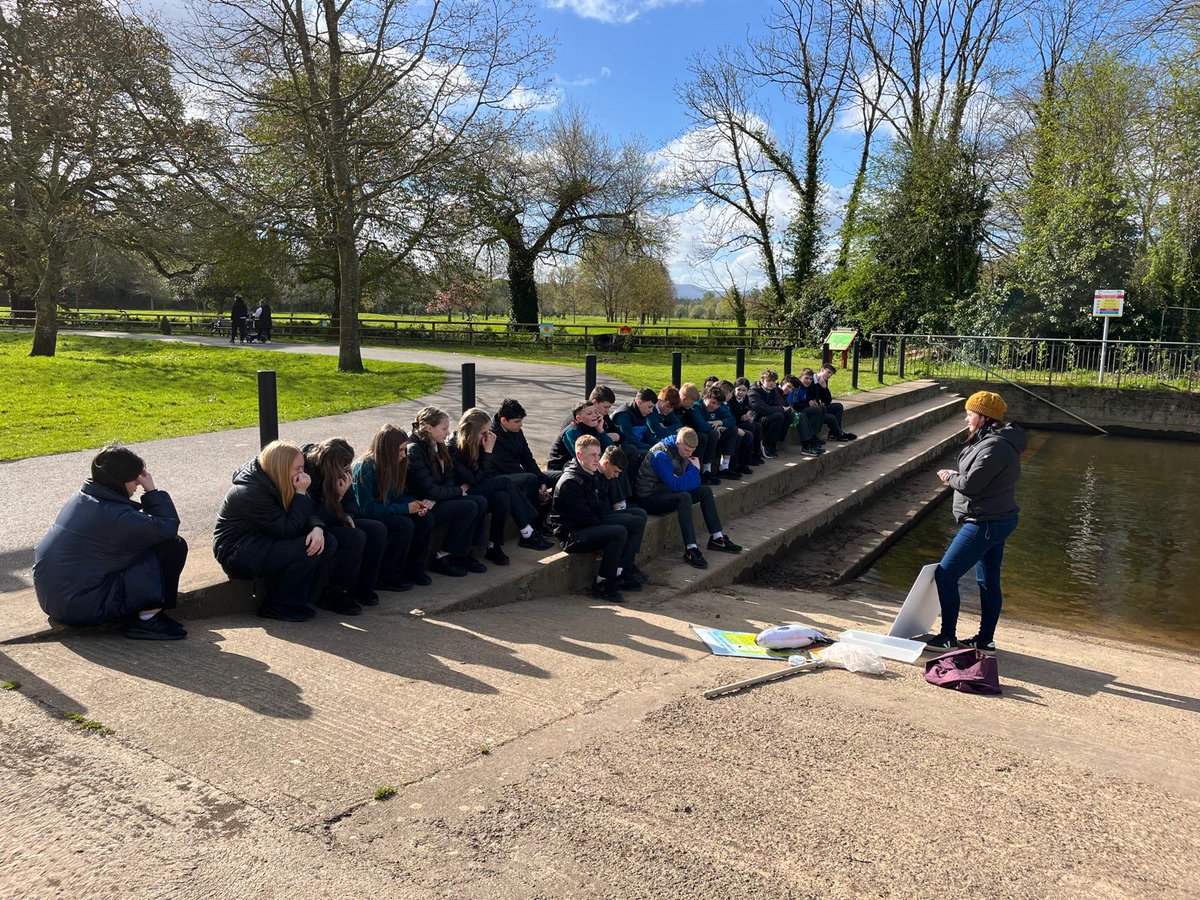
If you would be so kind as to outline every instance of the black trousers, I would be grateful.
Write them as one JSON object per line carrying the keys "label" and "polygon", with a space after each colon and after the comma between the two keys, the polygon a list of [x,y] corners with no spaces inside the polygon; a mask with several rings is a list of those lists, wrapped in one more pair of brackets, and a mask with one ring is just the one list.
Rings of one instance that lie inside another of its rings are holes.
{"label": "black trousers", "polygon": [[505,535],[507,520],[511,517],[520,529],[532,524],[537,514],[537,506],[530,503],[521,485],[512,476],[500,475],[494,476],[471,488],[469,496],[481,496],[487,499],[487,509],[491,516],[491,521],[488,536],[489,542],[497,546],[501,546]]}
{"label": "black trousers", "polygon": [[777,446],[783,439],[790,422],[790,410],[781,409],[777,412],[774,412],[757,420],[762,428],[761,442],[764,447],[773,452]]}
{"label": "black trousers", "polygon": [[607,580],[616,577],[616,570],[621,564],[629,537],[626,525],[615,523],[596,525],[574,531],[563,544],[563,548],[567,553],[602,552],[602,557],[598,572],[599,576]]}
{"label": "black trousers", "polygon": [[665,491],[654,493],[637,501],[649,513],[657,515],[675,512],[678,518],[681,532],[686,546],[697,543],[692,508],[693,503],[700,503],[705,524],[711,534],[723,530],[712,489],[705,484],[690,491],[673,492]]}
{"label": "black trousers", "polygon": [[425,518],[432,520],[433,528],[446,523],[449,527],[441,548],[444,552],[457,556],[469,555],[473,540],[478,547],[484,545],[484,519],[487,509],[487,500],[480,496],[465,495],[461,497],[445,500],[439,500]]}
{"label": "black trousers", "polygon": [[736,428],[728,428],[723,425],[714,425],[713,429],[716,437],[717,453],[717,459],[714,464],[719,463],[719,458],[723,456],[729,456],[733,462],[736,462],[739,440]]}
{"label": "black trousers", "polygon": [[307,552],[306,537],[272,540],[269,544],[237,549],[223,568],[233,578],[264,578],[267,582],[266,598],[260,598],[262,605],[279,609],[308,607],[315,599],[321,584],[329,579],[330,568],[337,553],[338,544],[335,536],[326,532],[325,545],[321,553],[309,556]]}
{"label": "black trousers", "polygon": [[162,609],[173,609],[177,606],[179,581],[187,559],[188,545],[183,538],[177,538],[157,544],[150,548],[150,553],[157,559],[162,575],[163,588]]}
{"label": "black trousers", "polygon": [[796,429],[802,442],[806,444],[817,439],[824,422],[825,413],[823,407],[819,406],[807,406],[797,410]]}
{"label": "black trousers", "polygon": [[626,570],[635,566],[637,554],[640,550],[648,517],[646,510],[632,506],[622,510],[616,510],[604,514],[602,518],[605,524],[618,524],[626,530],[627,539],[619,560],[619,566]]}
{"label": "black trousers", "polygon": [[354,597],[363,597],[373,589],[378,579],[388,539],[387,527],[380,521],[369,519],[356,519],[353,526],[341,526],[330,529],[338,542],[338,551],[331,568],[330,587],[340,590],[344,590]]}
{"label": "black trousers", "polygon": [[[434,521],[430,515],[422,516],[407,514],[398,514],[375,520],[386,529],[386,543],[376,581],[392,585],[411,580],[425,574],[429,553]],[[365,520],[359,519],[356,524]]]}
{"label": "black trousers", "polygon": [[248,337],[247,318],[231,318],[230,335],[230,341],[232,344],[239,335],[242,342],[246,342]]}

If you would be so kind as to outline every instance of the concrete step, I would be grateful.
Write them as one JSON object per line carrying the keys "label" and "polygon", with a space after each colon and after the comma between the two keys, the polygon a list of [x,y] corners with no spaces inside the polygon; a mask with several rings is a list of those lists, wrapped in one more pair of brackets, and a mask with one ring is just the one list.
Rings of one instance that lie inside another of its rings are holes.
{"label": "concrete step", "polygon": [[[754,475],[740,482],[725,482],[714,491],[723,523],[738,542],[749,548],[743,555],[709,554],[710,569],[697,571],[676,560],[683,552],[675,516],[651,516],[644,538],[640,560],[669,556],[672,585],[691,584],[698,575],[706,583],[728,583],[746,568],[738,560],[761,560],[763,552],[774,553],[812,533],[805,524],[783,527],[770,511],[781,500],[816,485],[822,497],[843,472],[854,482],[862,466],[875,473],[875,477],[853,491],[863,503],[878,489],[913,470],[909,457],[934,458],[942,452],[928,449],[925,433],[942,435],[933,442],[938,446],[961,431],[961,424],[945,424],[961,410],[961,400],[934,381],[920,381],[883,387],[844,398],[846,426],[859,433],[859,440],[845,444],[829,442],[828,452],[818,458],[800,456],[795,436],[778,458],[756,468]],[[594,561],[590,555],[542,554],[514,547],[509,547],[513,563],[506,567],[489,566],[489,573],[456,579],[434,576],[433,586],[401,594],[385,594],[380,610],[390,613],[420,610],[429,614],[495,606],[533,598],[586,589],[594,575]],[[193,547],[177,614],[188,620],[255,612],[250,581],[228,581],[205,547]],[[51,639],[64,633],[77,634],[82,630],[48,626],[36,607],[28,613],[10,617],[0,635],[1,642]],[[818,528],[854,507],[837,507],[831,518],[805,513]],[[697,507],[697,534],[704,540],[705,530]],[[760,514],[776,524],[760,532]]]}

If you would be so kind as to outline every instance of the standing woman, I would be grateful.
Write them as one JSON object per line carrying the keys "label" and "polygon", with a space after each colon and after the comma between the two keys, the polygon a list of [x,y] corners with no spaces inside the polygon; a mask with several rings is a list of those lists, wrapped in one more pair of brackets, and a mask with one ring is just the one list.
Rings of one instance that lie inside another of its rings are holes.
{"label": "standing woman", "polygon": [[942,617],[940,633],[926,645],[934,650],[950,650],[961,646],[955,637],[960,603],[958,580],[974,565],[979,587],[982,614],[979,633],[961,645],[994,652],[994,633],[1002,607],[1000,573],[1006,539],[1016,528],[1019,514],[1014,491],[1021,472],[1020,457],[1028,442],[1022,430],[1014,424],[1002,424],[1008,406],[999,394],[981,390],[966,400],[966,423],[970,431],[958,459],[958,470],[944,469],[937,473],[940,480],[954,489],[953,513],[960,528],[935,572]]}
{"label": "standing woman", "polygon": [[214,531],[214,556],[231,578],[265,578],[268,584],[266,596],[260,599],[259,616],[286,621],[307,621],[316,615],[312,605],[324,568],[330,564],[336,551],[336,540],[326,532],[307,490],[311,482],[305,471],[305,457],[297,445],[275,440],[262,449],[259,455],[234,473],[232,485],[221,506]]}
{"label": "standing woman", "polygon": [[469,495],[485,497],[491,518],[486,559],[499,565],[508,565],[509,559],[502,547],[508,518],[512,517],[520,532],[519,546],[540,551],[551,548],[552,543],[536,532],[532,525],[538,512],[514,479],[496,470],[492,463],[492,453],[498,436],[491,429],[491,417],[483,409],[471,408],[463,414],[448,445],[453,462],[456,481],[469,486]]}
{"label": "standing woman", "polygon": [[405,493],[408,468],[408,436],[402,429],[386,423],[374,436],[367,451],[353,466],[353,490],[359,513],[358,520],[371,519],[383,525],[387,532],[387,542],[378,582],[380,589],[397,592],[409,591],[415,584],[425,586],[431,584],[426,568],[433,523],[430,513],[435,504],[433,500],[418,500]]}
{"label": "standing woman", "polygon": [[409,469],[407,479],[408,493],[419,500],[433,500],[436,504],[429,513],[434,525],[448,524],[449,528],[443,545],[429,566],[434,573],[455,577],[465,576],[468,572],[485,573],[488,568],[471,555],[472,540],[481,547],[484,542],[484,519],[487,508],[487,500],[480,496],[468,496],[469,485],[456,481],[453,463],[446,445],[449,429],[449,415],[437,407],[425,407],[418,412],[408,447]]}
{"label": "standing woman", "polygon": [[[126,637],[148,640],[177,640],[186,637],[186,630],[162,611],[176,606],[180,576],[187,556],[187,544],[178,536],[179,516],[168,493],[157,488],[141,457],[120,445],[108,445],[91,462],[91,476],[59,514],[52,528],[35,546],[33,578],[37,601],[50,618],[65,624],[87,626],[122,620],[128,621]],[[141,488],[140,503],[132,497]]]}

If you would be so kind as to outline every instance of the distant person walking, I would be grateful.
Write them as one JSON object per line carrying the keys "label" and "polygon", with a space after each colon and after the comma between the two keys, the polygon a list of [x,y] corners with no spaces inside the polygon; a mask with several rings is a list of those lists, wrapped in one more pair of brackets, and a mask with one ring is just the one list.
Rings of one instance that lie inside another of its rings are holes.
{"label": "distant person walking", "polygon": [[[937,474],[941,481],[954,489],[953,513],[960,528],[934,574],[941,607],[941,630],[927,645],[934,650],[951,650],[963,645],[987,651],[995,651],[994,634],[1002,606],[1000,575],[1005,543],[1017,526],[1019,513],[1014,491],[1021,473],[1020,456],[1027,446],[1026,436],[1016,424],[1002,424],[1008,407],[999,394],[981,390],[966,400],[966,423],[970,431],[958,459],[958,470],[942,469]],[[958,581],[973,565],[976,570],[982,613],[979,634],[961,644],[955,639],[960,602]]]}
{"label": "distant person walking", "polygon": [[272,320],[272,313],[270,305],[268,301],[264,299],[256,310],[254,315],[256,322],[256,329],[260,343],[265,343],[269,342],[271,338]]}
{"label": "distant person walking", "polygon": [[[162,611],[176,606],[179,581],[187,556],[187,544],[178,536],[179,518],[169,494],[157,488],[141,457],[125,447],[111,445],[101,450],[91,462],[91,476],[62,510],[50,530],[35,547],[33,577],[38,603],[50,618],[65,624],[87,626],[128,619],[126,637],[149,640],[177,640],[186,637],[186,630]],[[132,498],[141,489],[140,502]]]}
{"label": "distant person walking", "polygon": [[231,311],[230,343],[235,343],[235,339],[240,335],[241,342],[247,342],[247,326],[248,308],[242,296],[239,292],[235,296]]}

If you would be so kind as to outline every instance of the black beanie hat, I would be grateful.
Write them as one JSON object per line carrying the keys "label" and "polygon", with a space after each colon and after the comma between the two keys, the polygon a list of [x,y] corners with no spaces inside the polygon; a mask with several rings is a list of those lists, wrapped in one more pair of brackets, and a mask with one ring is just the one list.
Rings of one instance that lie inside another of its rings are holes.
{"label": "black beanie hat", "polygon": [[146,467],[142,458],[132,451],[119,445],[109,445],[100,451],[91,463],[91,477],[93,482],[125,494],[125,486],[127,482],[135,480]]}

